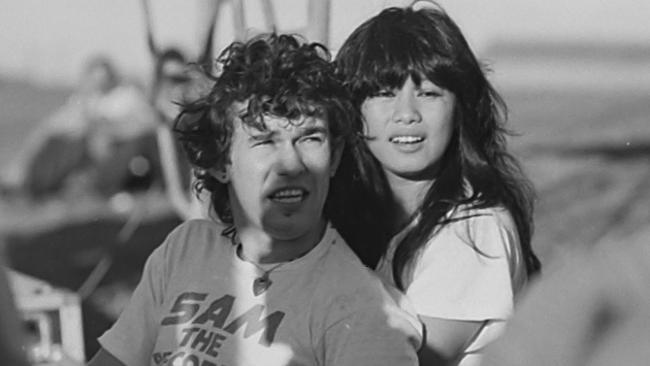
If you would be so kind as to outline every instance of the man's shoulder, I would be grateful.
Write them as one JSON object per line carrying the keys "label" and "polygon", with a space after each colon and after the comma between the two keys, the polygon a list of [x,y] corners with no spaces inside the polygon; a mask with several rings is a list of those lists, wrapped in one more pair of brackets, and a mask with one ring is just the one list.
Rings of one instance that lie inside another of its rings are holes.
{"label": "man's shoulder", "polygon": [[[339,235],[336,242],[323,260],[322,265],[322,271],[320,281],[322,287],[331,287],[327,292],[330,294],[336,294],[344,298],[353,293],[355,298],[364,298],[368,301],[384,301],[388,299],[395,300],[395,292],[391,290],[390,285],[386,284],[374,271],[364,265],[352,250]],[[336,295],[329,298],[333,300],[337,299]],[[358,304],[362,305],[363,301]]]}
{"label": "man's shoulder", "polygon": [[320,278],[320,289],[315,293],[322,295],[322,299],[315,300],[327,309],[329,323],[335,323],[345,319],[372,319],[381,330],[387,324],[391,324],[396,327],[416,344],[419,344],[421,335],[421,327],[415,311],[405,296],[393,286],[385,282],[372,270],[364,265],[342,239],[338,241],[324,259],[322,272]]}
{"label": "man's shoulder", "polygon": [[173,229],[172,234],[181,235],[188,235],[209,234],[214,235],[215,233],[221,235],[224,230],[226,230],[227,226],[221,223],[205,219],[198,218],[194,219],[187,220],[183,222]]}
{"label": "man's shoulder", "polygon": [[227,226],[221,223],[204,219],[192,219],[181,223],[170,232],[166,240],[166,246],[170,249],[176,251],[181,251],[185,252],[191,250],[196,250],[206,246],[213,247],[217,247],[212,244],[227,240],[223,233],[227,230]]}
{"label": "man's shoulder", "polygon": [[[374,281],[378,279],[374,272],[364,265],[358,257],[345,241],[335,229],[331,229],[335,238],[334,243],[324,259],[323,265],[327,266],[326,270],[326,274],[334,279],[338,279],[342,277],[347,279],[346,283],[352,285],[358,282],[362,283],[366,281]],[[348,277],[352,274],[356,275],[353,277]]]}

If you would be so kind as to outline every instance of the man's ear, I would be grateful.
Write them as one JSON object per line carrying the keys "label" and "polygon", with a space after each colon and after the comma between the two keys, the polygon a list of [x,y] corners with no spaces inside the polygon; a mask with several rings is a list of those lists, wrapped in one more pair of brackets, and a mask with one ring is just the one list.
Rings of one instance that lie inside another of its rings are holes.
{"label": "man's ear", "polygon": [[229,170],[228,165],[227,165],[220,168],[211,168],[208,170],[211,176],[212,176],[218,181],[223,184],[227,184],[229,182],[230,178],[230,174]]}
{"label": "man's ear", "polygon": [[333,177],[335,175],[341,160],[342,155],[344,148],[345,144],[344,139],[340,138],[332,141],[332,147],[330,167],[330,177]]}

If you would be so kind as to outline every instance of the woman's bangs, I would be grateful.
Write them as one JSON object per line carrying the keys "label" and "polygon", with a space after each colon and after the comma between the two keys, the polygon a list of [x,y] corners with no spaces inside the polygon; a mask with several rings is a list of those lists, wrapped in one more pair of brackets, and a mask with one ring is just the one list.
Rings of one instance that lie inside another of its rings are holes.
{"label": "woman's bangs", "polygon": [[427,52],[430,48],[406,40],[402,42],[393,42],[383,45],[375,55],[367,55],[364,64],[359,67],[359,73],[356,77],[358,84],[357,90],[363,91],[367,97],[383,89],[391,89],[400,88],[410,76],[416,84],[420,84],[425,78],[442,87],[446,87],[445,82],[440,76],[450,71],[454,62],[449,58],[435,52]]}
{"label": "woman's bangs", "polygon": [[443,88],[449,89],[448,81],[446,76],[457,73],[454,69],[455,62],[452,55],[445,55],[442,44],[434,45],[419,39],[420,42],[415,42],[402,57],[409,59],[410,75],[418,85],[425,79],[428,80]]}

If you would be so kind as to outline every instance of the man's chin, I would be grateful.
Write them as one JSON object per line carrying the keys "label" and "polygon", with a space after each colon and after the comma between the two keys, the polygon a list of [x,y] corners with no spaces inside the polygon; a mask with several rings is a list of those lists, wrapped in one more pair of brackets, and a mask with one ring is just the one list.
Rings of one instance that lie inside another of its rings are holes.
{"label": "man's chin", "polygon": [[264,221],[265,231],[277,240],[288,241],[297,240],[309,237],[316,236],[320,233],[322,226],[322,220],[303,217],[300,217],[303,215],[291,215],[287,216],[277,216]]}

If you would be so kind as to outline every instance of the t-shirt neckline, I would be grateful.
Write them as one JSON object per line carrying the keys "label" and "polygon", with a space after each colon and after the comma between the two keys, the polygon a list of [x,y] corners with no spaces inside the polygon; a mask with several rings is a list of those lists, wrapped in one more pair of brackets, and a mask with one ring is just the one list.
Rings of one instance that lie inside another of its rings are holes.
{"label": "t-shirt neckline", "polygon": [[237,253],[237,245],[231,245],[231,253],[235,266],[247,270],[252,270],[258,273],[269,270],[275,266],[279,266],[277,268],[272,270],[271,273],[276,273],[297,270],[307,266],[312,265],[318,262],[322,256],[324,256],[336,241],[337,237],[335,229],[328,223],[321,239],[311,250],[304,255],[298,258],[282,264],[276,263],[260,265],[242,259]]}

